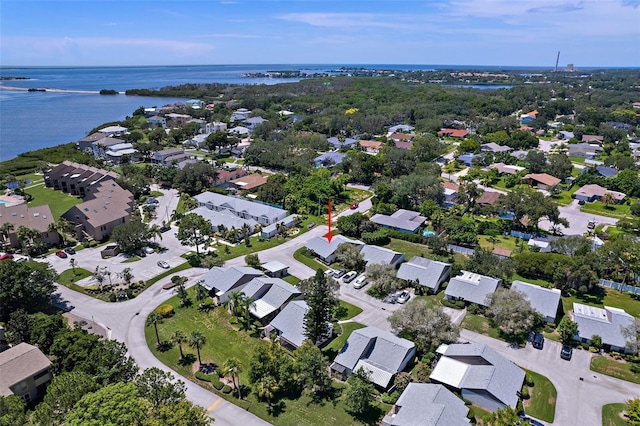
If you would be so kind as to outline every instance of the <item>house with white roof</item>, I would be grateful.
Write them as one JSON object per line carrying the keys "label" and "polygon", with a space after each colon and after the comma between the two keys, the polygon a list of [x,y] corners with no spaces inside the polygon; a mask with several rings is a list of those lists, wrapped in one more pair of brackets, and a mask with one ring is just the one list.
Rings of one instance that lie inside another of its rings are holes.
{"label": "house with white roof", "polygon": [[366,327],[352,332],[331,365],[331,373],[345,378],[361,368],[370,375],[370,380],[376,385],[383,389],[387,389],[397,373],[402,371],[415,356],[415,347],[414,343],[406,339],[398,337],[392,333],[373,327]]}
{"label": "house with white roof", "polygon": [[413,256],[408,262],[401,264],[397,273],[397,277],[404,280],[413,282],[420,286],[427,287],[433,292],[437,292],[441,284],[449,278],[451,268],[451,264],[428,259],[418,256]]}
{"label": "house with white roof", "polygon": [[388,132],[391,133],[395,133],[400,132],[409,133],[414,131],[416,127],[409,125],[403,124],[400,124],[389,127]]}
{"label": "house with white roof", "polygon": [[573,321],[578,324],[578,329],[573,339],[590,344],[592,337],[596,335],[602,338],[603,349],[625,353],[632,353],[631,347],[636,346],[637,342],[635,338],[636,333],[634,332],[626,336],[625,329],[635,330],[636,325],[635,318],[622,309],[610,307],[601,308],[577,303],[573,303]]}
{"label": "house with white roof", "polygon": [[409,383],[388,414],[382,419],[382,426],[467,426],[471,423],[468,417],[469,411],[463,400],[457,396],[443,385],[430,383]]}
{"label": "house with white roof", "polygon": [[517,291],[523,293],[525,297],[529,302],[532,308],[541,315],[545,321],[550,323],[555,322],[560,307],[561,291],[558,289],[551,289],[542,287],[537,285],[515,280],[511,286],[511,291]]}
{"label": "house with white roof", "polygon": [[119,139],[108,136],[95,141],[91,143],[93,155],[97,159],[104,159],[107,151],[110,147],[124,143],[123,139]]}
{"label": "house with white roof", "polygon": [[129,163],[138,162],[137,154],[137,150],[133,148],[133,144],[124,142],[120,143],[109,146],[104,156],[107,161],[114,165],[119,165],[123,162],[123,158],[127,158]]}
{"label": "house with white roof", "polygon": [[228,212],[242,219],[248,220],[252,220],[264,226],[272,224],[284,219],[287,217],[286,210],[260,203],[251,201],[244,199],[211,192],[204,192],[193,197],[198,203],[199,207],[204,207],[210,210],[220,212]]}
{"label": "house with white roof", "polygon": [[117,125],[112,125],[114,126],[109,126],[98,130],[98,132],[104,134],[104,135],[109,137],[116,136],[120,136],[126,133],[128,129],[125,127]]}
{"label": "house with white roof", "polygon": [[353,240],[341,235],[335,235],[329,243],[326,237],[322,236],[315,237],[307,242],[306,248],[322,261],[328,264],[335,262],[336,258],[335,252],[340,244],[348,243],[360,248],[365,244],[358,240]]}
{"label": "house with white roof", "polygon": [[221,303],[227,302],[230,293],[241,291],[252,279],[263,276],[262,271],[248,267],[214,267],[202,276],[202,286],[208,290],[210,295],[215,298]]}
{"label": "house with white roof", "polygon": [[391,215],[375,214],[371,219],[371,221],[379,225],[387,228],[396,229],[401,231],[413,233],[417,232],[420,227],[425,222],[426,218],[422,216],[418,213],[413,211],[402,209],[400,209]]}
{"label": "house with white roof", "polygon": [[[305,333],[304,319],[309,308],[305,300],[293,300],[286,305],[269,324],[265,329],[265,336],[268,337],[273,333],[277,334],[279,343],[284,347],[290,350],[294,350],[302,345],[307,338]],[[329,333],[320,339],[316,344],[320,345],[330,338],[332,334],[332,327],[329,323]]]}
{"label": "house with white roof", "polygon": [[397,268],[400,263],[404,262],[404,254],[382,247],[371,245],[364,245],[361,250],[364,260],[368,266],[375,264],[386,265],[390,265]]}
{"label": "house with white roof", "polygon": [[462,270],[458,276],[451,278],[445,292],[446,298],[450,300],[462,300],[466,302],[474,303],[483,306],[489,306],[489,297],[496,291],[502,280],[497,278],[490,277]]}
{"label": "house with white roof", "polygon": [[281,278],[288,275],[289,266],[286,265],[278,261],[271,261],[261,265],[260,267],[264,272],[268,276],[274,278]]}
{"label": "house with white roof", "polygon": [[302,299],[302,293],[295,287],[279,278],[261,277],[257,277],[248,282],[240,292],[252,301],[249,310],[250,314],[264,324],[270,321],[290,301]]}
{"label": "house with white roof", "polygon": [[277,222],[267,226],[263,227],[260,233],[261,237],[268,239],[276,236],[278,229],[278,225],[281,224],[287,229],[289,229],[296,225],[298,222],[299,215],[296,214],[292,214]]}
{"label": "house with white roof", "polygon": [[449,345],[441,345],[436,351],[439,356],[437,363],[430,376],[430,382],[435,383],[440,383],[452,389],[460,391],[462,398],[489,411],[495,411],[507,407],[516,408],[526,372],[485,344],[451,344]]}
{"label": "house with white roof", "polygon": [[190,211],[189,213],[193,213],[202,217],[210,223],[212,232],[218,232],[223,228],[227,230],[234,228],[240,230],[246,225],[250,228],[251,234],[258,223],[254,220],[250,218],[245,218],[239,217],[231,212],[224,210],[219,211],[211,209],[205,206],[200,206]]}

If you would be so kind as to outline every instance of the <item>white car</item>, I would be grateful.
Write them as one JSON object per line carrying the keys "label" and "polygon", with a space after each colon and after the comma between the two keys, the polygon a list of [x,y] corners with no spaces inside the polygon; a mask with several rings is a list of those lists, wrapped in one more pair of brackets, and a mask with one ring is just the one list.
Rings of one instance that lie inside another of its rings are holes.
{"label": "white car", "polygon": [[361,274],[354,282],[353,285],[355,289],[360,289],[362,288],[368,283],[367,278],[365,274]]}
{"label": "white car", "polygon": [[149,247],[143,247],[142,250],[147,254],[151,254],[155,253],[154,249],[153,249]]}
{"label": "white car", "polygon": [[355,271],[351,271],[344,275],[343,278],[342,277],[344,283],[349,283],[354,280],[357,276],[357,272]]}
{"label": "white car", "polygon": [[332,269],[328,269],[324,271],[324,275],[327,277],[332,277],[335,271]]}
{"label": "white car", "polygon": [[164,269],[169,269],[170,267],[170,265],[165,261],[161,261],[163,260],[157,262],[157,264],[158,266]]}

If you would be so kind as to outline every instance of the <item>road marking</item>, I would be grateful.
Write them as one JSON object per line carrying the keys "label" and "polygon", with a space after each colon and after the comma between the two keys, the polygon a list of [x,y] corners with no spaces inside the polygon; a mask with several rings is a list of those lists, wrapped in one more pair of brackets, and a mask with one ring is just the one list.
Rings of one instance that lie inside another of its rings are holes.
{"label": "road marking", "polygon": [[215,401],[208,407],[207,412],[209,412],[215,409],[222,401],[222,400],[223,399],[219,398]]}

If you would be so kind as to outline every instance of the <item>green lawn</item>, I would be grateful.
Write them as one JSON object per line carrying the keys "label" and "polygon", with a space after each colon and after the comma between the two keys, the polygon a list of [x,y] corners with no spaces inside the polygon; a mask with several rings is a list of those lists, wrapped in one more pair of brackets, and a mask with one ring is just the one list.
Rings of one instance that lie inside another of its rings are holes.
{"label": "green lawn", "polygon": [[[600,201],[596,201],[592,203],[587,203],[582,206],[580,210],[586,213],[592,213],[598,215],[607,216],[616,218],[629,217],[631,216],[630,207],[626,202],[619,204],[615,204],[608,207]],[[635,204],[637,201],[633,198],[631,204]]]}
{"label": "green lawn", "polygon": [[524,403],[526,413],[534,417],[550,423],[553,423],[555,415],[555,409],[557,396],[557,392],[553,384],[544,376],[529,370],[524,370],[530,375],[534,382],[534,387],[530,389],[530,399]]}
{"label": "green lawn", "polygon": [[76,267],[75,272],[71,268],[64,271],[58,276],[57,282],[60,284],[70,288],[75,289],[74,287],[78,287],[76,282],[92,275],[92,272],[82,268]]}
{"label": "green lawn", "polygon": [[631,364],[626,362],[618,361],[608,357],[602,356],[596,356],[592,358],[590,369],[593,371],[623,380],[635,383],[640,384],[640,375],[630,371]]}
{"label": "green lawn", "polygon": [[628,425],[628,422],[620,416],[620,413],[625,410],[625,404],[621,403],[614,403],[602,406],[602,426],[623,426]]}
{"label": "green lawn", "polygon": [[579,186],[575,185],[568,191],[563,191],[559,194],[552,197],[559,205],[566,205],[570,204],[573,200],[573,195],[579,188]]}
{"label": "green lawn", "polygon": [[[384,246],[382,246],[405,254],[405,258],[407,261],[416,256],[422,256],[428,258],[437,258],[438,256],[434,255],[432,251],[425,245],[398,239],[392,238],[391,239],[390,243]],[[456,262],[463,262],[468,258],[460,253],[454,253],[453,256]]]}
{"label": "green lawn", "polygon": [[181,271],[192,268],[191,267],[191,266],[188,262],[184,262],[176,267],[166,270],[160,274],[146,281],[146,287],[150,286],[158,281],[163,278]]}
{"label": "green lawn", "polygon": [[335,330],[340,332],[339,336],[337,337],[323,348],[323,351],[328,358],[332,360],[342,347],[352,332],[355,330],[366,327],[365,325],[355,322],[347,322],[347,323],[338,324],[339,330]]}
{"label": "green lawn", "polygon": [[343,320],[347,320],[352,318],[358,315],[363,311],[360,307],[356,306],[344,301],[340,300],[340,306],[346,309],[346,314],[338,319]]}
{"label": "green lawn", "polygon": [[43,183],[42,183],[24,190],[25,192],[31,195],[34,199],[27,204],[30,207],[45,205],[49,205],[54,220],[56,220],[62,216],[65,212],[75,205],[83,201],[79,198],[50,188],[46,188]]}
{"label": "green lawn", "polygon": [[518,280],[529,283],[538,285],[547,288],[552,288],[554,287],[552,283],[542,279],[537,279],[529,278],[521,276],[516,273],[515,272],[512,276],[512,281]]}
{"label": "green lawn", "polygon": [[[248,387],[248,373],[250,362],[256,352],[265,349],[268,344],[265,340],[252,337],[246,332],[236,330],[231,322],[232,318],[224,307],[218,307],[207,313],[199,312],[195,306],[187,308],[181,307],[178,297],[174,297],[167,302],[175,307],[175,315],[157,325],[161,340],[168,340],[174,331],[181,330],[187,335],[197,329],[205,335],[206,343],[201,349],[202,362],[212,362],[218,366],[231,357],[238,358],[242,367],[240,383]],[[283,425],[287,426],[325,424],[354,425],[362,424],[347,413],[343,402],[339,397],[344,385],[338,383],[334,385],[334,399],[315,401],[305,392],[297,399],[283,398],[279,400],[279,413],[275,416],[268,413],[264,402],[259,401],[253,393],[244,394],[244,401],[238,401],[235,397],[218,393],[222,397],[244,408],[263,419],[275,425]],[[163,353],[157,349],[154,327],[150,326],[145,329],[147,344],[158,359],[187,378],[210,390],[215,391],[211,385],[196,380],[191,365],[179,365],[179,349],[176,345]],[[372,414],[374,424],[389,410],[389,405],[379,404]],[[183,343],[183,351],[187,354],[195,355],[196,351]],[[189,294],[193,297],[194,293],[193,289],[189,289]],[[211,413],[215,418],[215,410]]]}
{"label": "green lawn", "polygon": [[467,407],[469,408],[471,415],[475,418],[477,423],[485,417],[491,413],[491,412],[480,407],[473,405],[468,405]]}
{"label": "green lawn", "polygon": [[640,302],[636,300],[632,299],[630,295],[626,294],[610,288],[598,288],[595,290],[600,290],[601,294],[591,294],[581,295],[577,294],[569,297],[563,297],[562,300],[564,311],[567,312],[573,309],[573,303],[575,302],[599,307],[608,306],[623,309],[629,314],[635,317],[640,317]]}
{"label": "green lawn", "polygon": [[314,270],[316,270],[319,268],[323,270],[327,270],[328,268],[327,266],[319,262],[312,258],[305,255],[306,249],[305,247],[302,247],[294,252],[294,259],[295,259],[309,267]]}
{"label": "green lawn", "polygon": [[[501,236],[496,237],[496,241],[494,244],[490,239],[491,237],[484,235],[478,235],[479,245],[484,249],[492,251],[495,248],[501,248],[509,250],[516,254],[520,252],[519,244],[519,240],[511,236],[505,237],[501,235]],[[528,251],[528,247],[525,242],[523,249],[524,251]]]}
{"label": "green lawn", "polygon": [[292,275],[288,275],[282,278],[285,282],[295,286],[296,285],[301,281],[300,279]]}
{"label": "green lawn", "polygon": [[481,334],[487,335],[494,338],[503,340],[499,329],[491,326],[490,320],[483,316],[471,314],[467,312],[463,321],[461,324],[461,327]]}

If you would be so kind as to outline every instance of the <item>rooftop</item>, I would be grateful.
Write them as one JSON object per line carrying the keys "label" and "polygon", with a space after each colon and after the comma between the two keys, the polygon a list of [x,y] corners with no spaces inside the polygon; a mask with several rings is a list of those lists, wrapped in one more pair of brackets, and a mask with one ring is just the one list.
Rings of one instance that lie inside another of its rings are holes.
{"label": "rooftop", "polygon": [[49,367],[51,363],[47,357],[36,347],[26,343],[21,343],[0,353],[0,396],[8,396],[13,394],[11,387],[21,381],[32,376]]}

